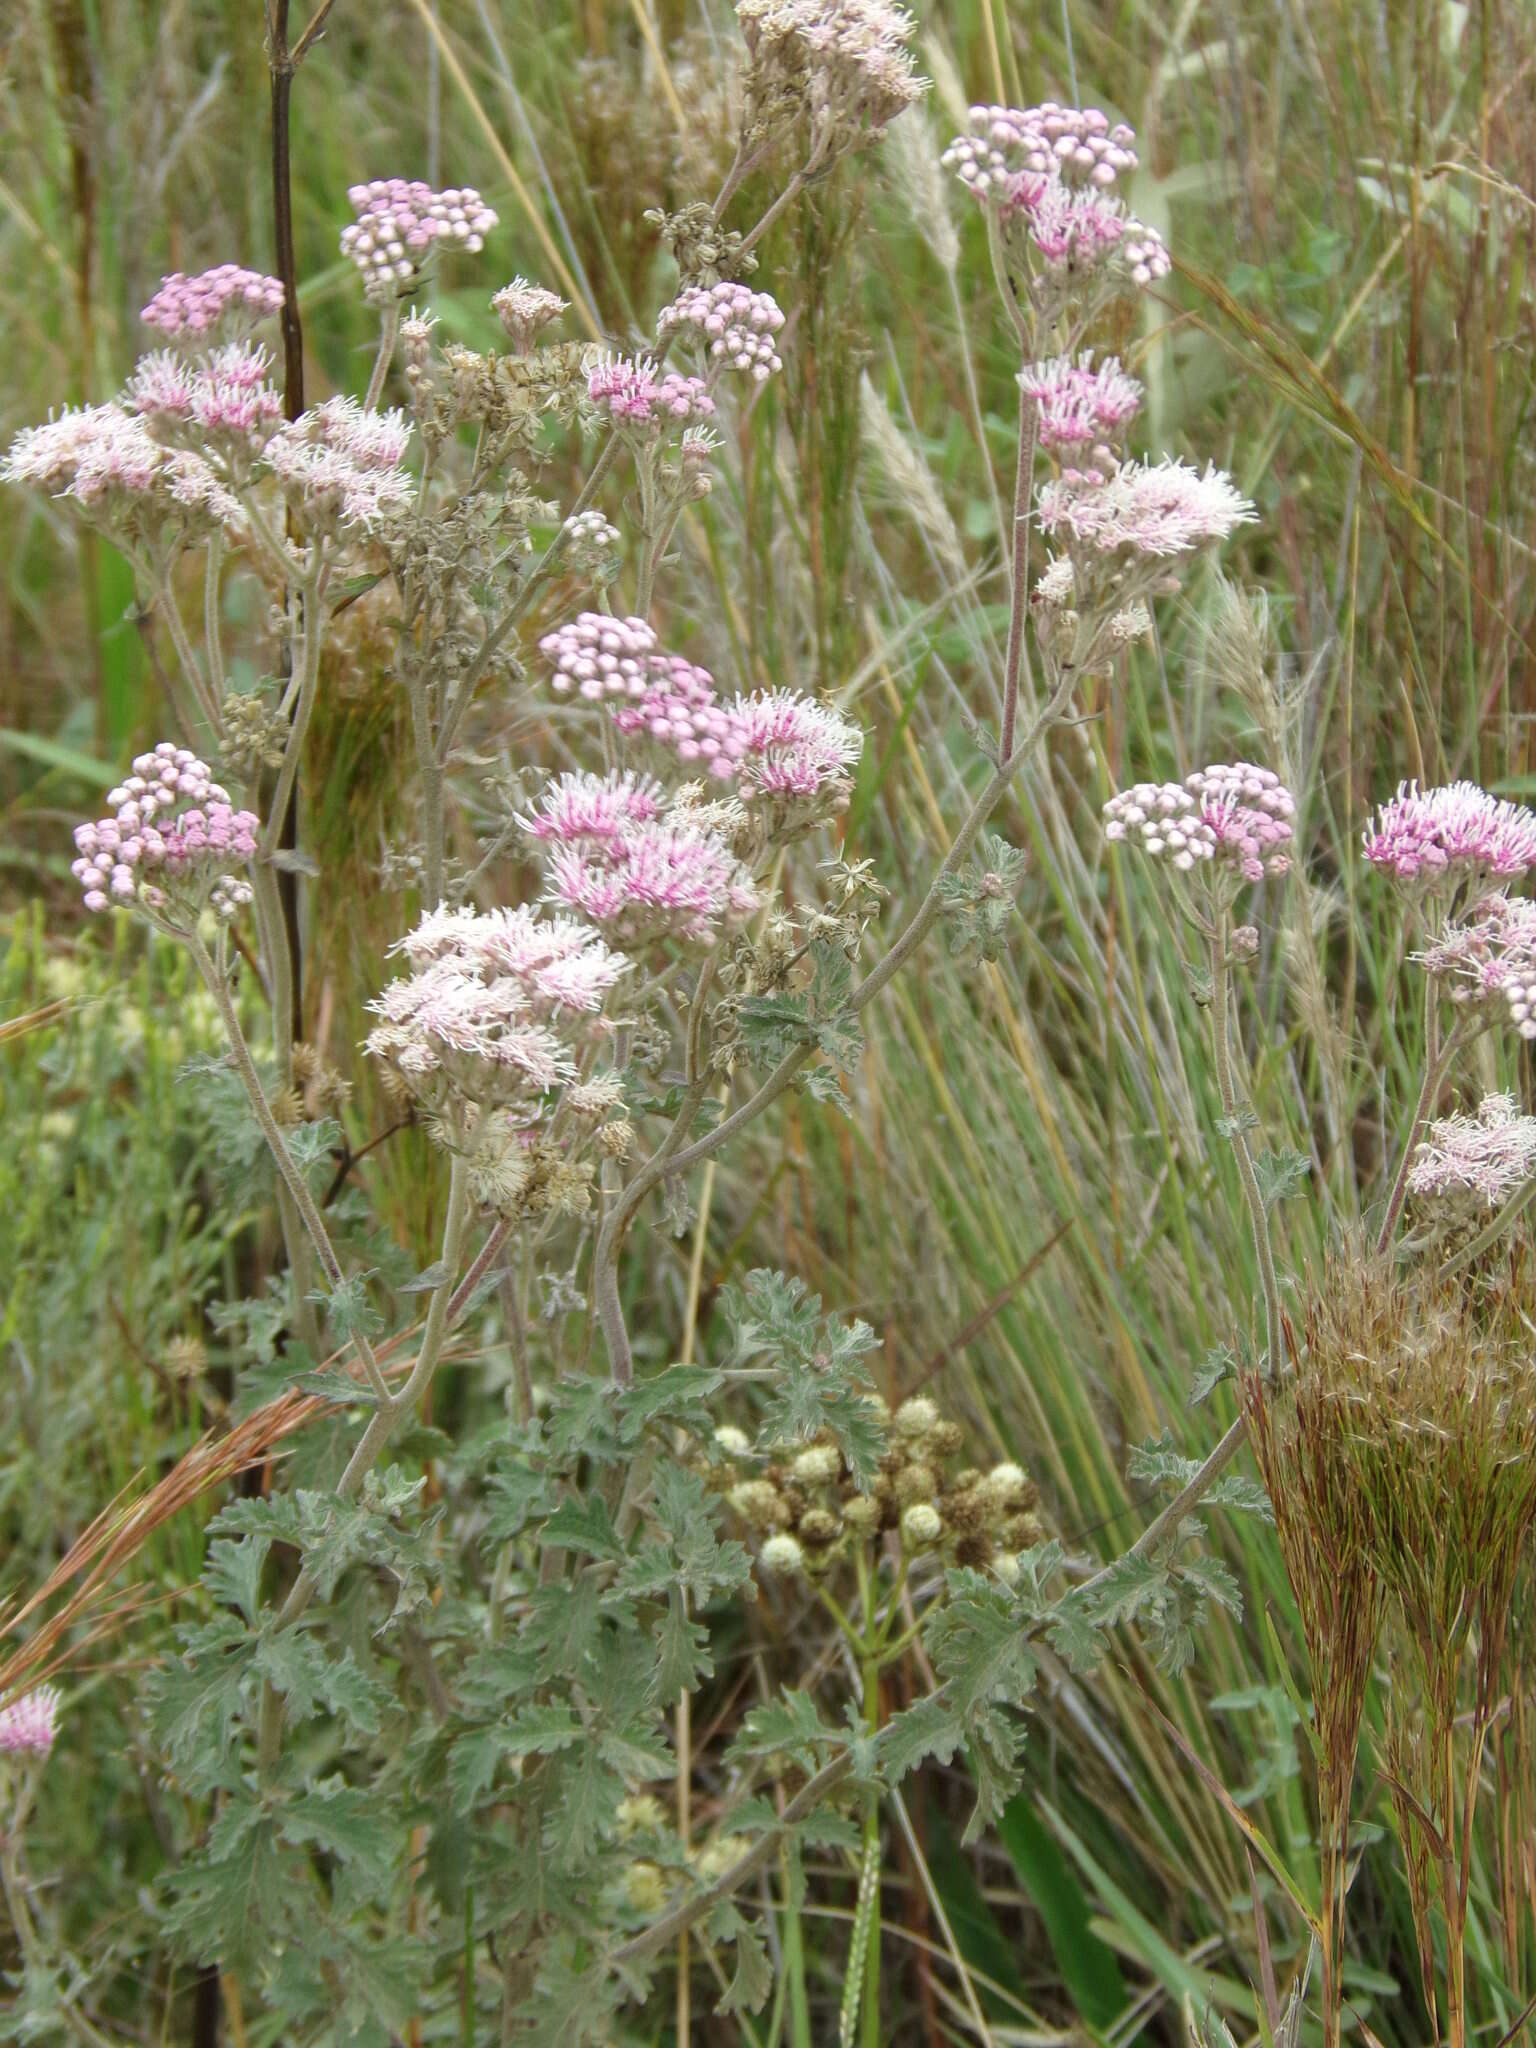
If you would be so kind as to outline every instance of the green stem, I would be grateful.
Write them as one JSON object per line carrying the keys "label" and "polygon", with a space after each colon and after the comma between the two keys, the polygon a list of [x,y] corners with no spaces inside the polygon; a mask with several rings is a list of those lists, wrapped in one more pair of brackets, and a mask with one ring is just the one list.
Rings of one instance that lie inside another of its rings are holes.
{"label": "green stem", "polygon": [[1279,1382],[1282,1366],[1282,1322],[1278,1284],[1267,1215],[1246,1130],[1241,1127],[1232,1060],[1230,1015],[1231,997],[1229,954],[1230,914],[1223,910],[1212,929],[1209,954],[1212,986],[1211,1030],[1219,1093],[1225,1122],[1230,1130],[1260,1270],[1265,1308],[1267,1367],[1271,1385]]}
{"label": "green stem", "polygon": [[261,845],[261,858],[268,862],[279,848],[284,821],[294,789],[306,732],[318,688],[323,637],[321,596],[324,572],[317,571],[302,588],[303,659],[291,725]]}
{"label": "green stem", "polygon": [[[343,1283],[343,1272],[323,1220],[266,1099],[226,981],[195,932],[186,937],[193,960],[218,1009],[235,1063],[249,1102],[291,1201],[318,1255],[327,1280],[334,1290]],[[360,1331],[354,1331],[352,1340],[376,1399],[387,1405],[391,1399],[388,1386],[368,1338]]]}
{"label": "green stem", "polygon": [[1462,1041],[1459,1028],[1454,1027],[1442,1047],[1439,1038],[1438,994],[1434,976],[1425,976],[1425,1071],[1375,1248],[1378,1254],[1385,1251],[1395,1230],[1406,1197],[1407,1182],[1418,1137],[1432,1107],[1451,1060]]}
{"label": "green stem", "polygon": [[1012,518],[1011,547],[1010,623],[1005,659],[1003,700],[998,758],[1006,761],[1013,751],[1021,671],[1028,667],[1026,623],[1028,592],[1028,554],[1033,481],[1039,418],[1039,407],[1021,385],[1019,391],[1017,434],[1017,460]]}
{"label": "green stem", "polygon": [[[878,1597],[878,1559],[872,1571],[859,1553],[859,1577],[863,1628],[859,1669],[862,1718],[867,1735],[877,1740],[881,1729],[880,1658],[879,1637],[883,1633],[877,1621]],[[864,1979],[862,2014],[863,2048],[881,2048],[880,2018],[881,1915],[879,1886],[876,1881],[870,1908],[863,1965]],[[872,1784],[863,1795],[861,1871],[866,1874],[879,1863],[880,1789]],[[850,1957],[850,1969],[860,1968],[859,1957]]]}
{"label": "green stem", "polygon": [[[459,1153],[453,1154],[448,1201],[440,1258],[447,1275],[433,1292],[415,1364],[399,1393],[391,1396],[386,1387],[336,1487],[337,1498],[345,1503],[354,1500],[402,1421],[413,1412],[431,1382],[462,1290],[454,1290],[453,1279],[458,1267],[469,1210],[467,1168]],[[263,1692],[257,1750],[264,1773],[276,1762],[281,1737],[282,1707],[280,1698],[269,1685]],[[277,1630],[292,1626],[310,1606],[316,1590],[315,1577],[307,1566],[300,1571],[277,1617]]]}

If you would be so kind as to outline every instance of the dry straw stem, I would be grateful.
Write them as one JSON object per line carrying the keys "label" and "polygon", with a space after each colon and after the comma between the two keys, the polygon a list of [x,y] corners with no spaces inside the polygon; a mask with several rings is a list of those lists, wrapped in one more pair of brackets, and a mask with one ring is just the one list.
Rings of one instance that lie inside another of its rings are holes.
{"label": "dry straw stem", "polygon": [[[1435,2004],[1431,1906],[1438,1903],[1446,1922],[1446,2000],[1449,2037],[1460,2048],[1466,2025],[1463,1950],[1482,1754],[1502,1689],[1505,1647],[1521,1561],[1536,1519],[1536,1380],[1529,1335],[1535,1299],[1523,1246],[1473,1275],[1407,1270],[1351,1240],[1338,1247],[1312,1286],[1305,1313],[1303,1359],[1287,1392],[1280,1397],[1249,1375],[1244,1399],[1313,1664],[1323,1833],[1328,2039],[1337,2039],[1344,1847],[1356,1742],[1383,1615],[1393,1621],[1404,1681],[1388,1699],[1389,1790],[1403,1843],[1427,2002]],[[1458,1710],[1470,1675],[1471,1708],[1464,1721]]]}
{"label": "dry straw stem", "polygon": [[[325,1364],[339,1379],[335,1398],[292,1390],[273,1398],[223,1435],[206,1434],[149,1490],[136,1498],[127,1490],[96,1515],[25,1603],[0,1619],[0,1640],[14,1638],[41,1615],[47,1615],[23,1644],[0,1663],[0,1700],[36,1685],[128,1620],[140,1604],[132,1600],[101,1613],[111,1585],[143,1550],[155,1532],[245,1471],[264,1465],[284,1442],[321,1415],[351,1400],[344,1381],[365,1382],[362,1365],[338,1351]],[[496,1224],[447,1302],[445,1321],[450,1329],[468,1304],[505,1240],[508,1225]],[[415,1365],[417,1327],[397,1333],[376,1353],[383,1376],[390,1381],[408,1378]],[[93,1616],[97,1622],[87,1637],[71,1640],[74,1629]],[[51,1613],[45,1612],[61,1594],[68,1594]]]}

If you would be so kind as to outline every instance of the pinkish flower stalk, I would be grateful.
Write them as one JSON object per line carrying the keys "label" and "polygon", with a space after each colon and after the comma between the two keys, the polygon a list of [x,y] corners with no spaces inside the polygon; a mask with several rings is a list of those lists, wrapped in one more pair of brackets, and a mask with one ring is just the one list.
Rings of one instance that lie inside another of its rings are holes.
{"label": "pinkish flower stalk", "polygon": [[369,301],[386,307],[409,294],[430,254],[439,246],[456,246],[472,253],[482,249],[485,237],[497,224],[498,217],[473,188],[436,191],[422,182],[393,178],[351,186],[347,196],[359,218],[341,232],[340,250],[358,268]]}
{"label": "pinkish flower stalk", "polygon": [[226,263],[191,277],[177,271],[163,278],[159,289],[140,313],[142,322],[167,336],[198,341],[233,327],[254,324],[281,311],[285,291],[279,279]]}
{"label": "pinkish flower stalk", "polygon": [[759,383],[783,367],[773,339],[784,323],[784,315],[772,296],[726,280],[713,285],[691,287],[660,313],[657,326],[658,338],[664,340],[673,333],[690,332],[700,338],[714,365],[749,374]]}
{"label": "pinkish flower stalk", "polygon": [[1518,879],[1536,866],[1536,812],[1494,797],[1469,780],[1423,790],[1413,783],[1402,784],[1395,796],[1382,805],[1363,835],[1363,853],[1368,862],[1406,887],[1442,893],[1481,879]]}
{"label": "pinkish flower stalk", "polygon": [[206,905],[226,919],[251,899],[251,885],[228,870],[255,857],[261,823],[253,812],[235,809],[206,764],[188,750],[163,741],[153,752],[135,758],[131,775],[107,796],[112,816],[77,827],[74,835],[78,856],[71,869],[84,888],[84,906],[97,913],[115,902],[144,909],[157,919],[194,917]]}
{"label": "pinkish flower stalk", "polygon": [[0,1709],[0,1754],[27,1755],[47,1758],[56,1740],[60,1692],[52,1686],[44,1686],[28,1693]]}
{"label": "pinkish flower stalk", "polygon": [[1064,447],[1091,446],[1117,439],[1139,409],[1143,387],[1125,373],[1116,357],[1095,364],[1091,351],[1082,353],[1075,362],[1063,356],[1028,366],[1017,376],[1020,388],[1034,400],[1037,410],[1037,428],[1040,445],[1053,450]]}

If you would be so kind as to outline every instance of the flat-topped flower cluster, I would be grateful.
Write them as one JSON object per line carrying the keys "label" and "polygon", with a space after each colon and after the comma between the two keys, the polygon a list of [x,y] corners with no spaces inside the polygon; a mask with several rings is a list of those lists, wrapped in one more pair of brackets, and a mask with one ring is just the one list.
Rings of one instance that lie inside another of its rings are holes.
{"label": "flat-topped flower cluster", "polygon": [[626,956],[610,949],[589,923],[525,906],[483,912],[439,906],[390,950],[407,958],[411,972],[387,986],[368,1006],[381,1020],[366,1040],[367,1052],[390,1063],[409,1088],[437,1104],[445,1093],[481,1109],[525,1098],[530,1106],[548,1090],[575,1077],[579,1021],[594,1015],[631,966]]}

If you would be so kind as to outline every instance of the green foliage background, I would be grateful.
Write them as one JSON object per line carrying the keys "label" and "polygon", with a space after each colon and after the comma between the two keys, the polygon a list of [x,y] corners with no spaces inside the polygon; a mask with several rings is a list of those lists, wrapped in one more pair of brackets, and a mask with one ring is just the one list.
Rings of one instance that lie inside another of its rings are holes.
{"label": "green foliage background", "polygon": [[[1254,1092],[1274,1145],[1309,1166],[1280,1226],[1294,1267],[1371,1197],[1416,1073],[1419,1023],[1398,1000],[1401,928],[1355,856],[1368,806],[1407,774],[1532,790],[1531,714],[1533,22],[1525,1],[1084,1],[1007,9],[958,0],[923,14],[929,136],[941,147],[963,99],[1096,101],[1137,126],[1144,164],[1130,198],[1175,249],[1175,277],[1118,343],[1149,389],[1144,444],[1230,467],[1262,515],[1225,553],[1226,573],[1263,591],[1294,714],[1287,731],[1309,882],[1270,905],[1249,1030]],[[793,1098],[713,1175],[700,1222],[675,1239],[657,1220],[631,1263],[630,1324],[649,1363],[711,1345],[719,1290],[754,1264],[780,1264],[884,1338],[876,1372],[894,1393],[935,1383],[983,1450],[1026,1463],[1068,1548],[1111,1556],[1152,1512],[1127,1449],[1165,1430],[1192,1455],[1231,1417],[1228,1390],[1188,1406],[1201,1358],[1251,1334],[1255,1282],[1187,978],[1131,865],[1100,862],[1094,815],[1112,783],[1266,746],[1230,682],[1218,579],[1202,570],[1160,618],[1161,637],[994,822],[1032,861],[997,959],[978,966],[931,956],[871,1013],[852,1114]],[[135,1474],[156,1474],[236,1395],[202,1305],[254,1292],[272,1250],[251,1220],[261,1189],[219,1185],[206,1113],[176,1073],[212,1036],[180,965],[80,923],[66,830],[162,722],[156,644],[137,627],[126,569],[104,546],[76,548],[48,506],[0,497],[0,900],[6,911],[0,1082],[0,1591],[22,1595]],[[678,639],[699,626],[742,680],[829,688],[873,731],[846,834],[903,902],[926,878],[974,780],[1006,611],[996,512],[1012,431],[1011,368],[977,230],[919,140],[856,160],[774,231],[759,276],[794,315],[786,377],[753,413],[666,595]],[[1170,1677],[1125,1637],[1122,1659],[1085,1681],[1048,1664],[1025,1797],[976,1852],[940,1773],[908,1787],[912,1839],[895,1847],[911,1940],[888,1939],[893,2040],[936,2042],[956,2008],[937,1920],[942,1907],[999,2028],[1084,2026],[1121,2047],[1213,2002],[1245,2038],[1258,1966],[1242,1839],[1180,1751],[1185,1741],[1235,1794],[1306,1886],[1316,1882],[1291,1692],[1306,1681],[1272,1534],[1215,1513],[1212,1538],[1244,1591],[1244,1618],[1218,1613],[1190,1669]],[[480,185],[503,219],[483,259],[450,274],[436,300],[449,332],[489,339],[488,291],[518,270],[560,283],[591,330],[622,340],[668,293],[648,209],[707,190],[724,128],[711,80],[732,35],[721,9],[641,0],[341,0],[295,91],[296,212],[311,390],[360,382],[371,326],[334,247],[351,181],[392,172]],[[1,433],[117,386],[138,347],[135,313],[165,269],[272,259],[260,9],[216,0],[21,0],[0,32]],[[201,1566],[206,1507],[159,1532],[120,1589],[137,1610],[70,1675],[69,1726],[33,1843],[83,1943],[117,1947],[124,2021],[185,2027],[190,1993],[148,1942],[140,1897],[162,1855],[138,1683]],[[305,839],[330,878],[310,906],[310,1028],[352,1072],[359,1010],[403,910],[371,877],[407,763],[366,623],[358,624],[306,763]],[[1406,1900],[1387,1844],[1369,1852],[1356,1887],[1357,1989],[1384,2041],[1421,2038]],[[367,1188],[402,1252],[425,1264],[434,1214],[410,1138],[373,1155]],[[1520,2010],[1502,1984],[1490,1800],[1478,1897],[1482,2013],[1497,2039]],[[471,1431],[500,1408],[494,1355],[446,1375],[436,1421]],[[720,1686],[727,1718],[753,1655],[793,1675],[784,1615],[761,1602]],[[808,1916],[811,2039],[834,2026],[842,1935]],[[543,748],[536,712],[487,706],[474,740],[493,765]],[[169,1345],[206,1342],[211,1369],[190,1382],[166,1370]],[[554,451],[547,494],[574,497],[580,451]],[[358,1073],[354,1142],[386,1121]],[[1504,1047],[1484,1080],[1522,1087],[1522,1057]],[[733,2021],[700,2019],[700,2039],[761,2039]]]}

